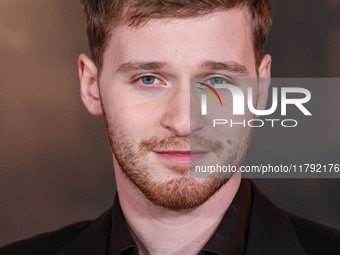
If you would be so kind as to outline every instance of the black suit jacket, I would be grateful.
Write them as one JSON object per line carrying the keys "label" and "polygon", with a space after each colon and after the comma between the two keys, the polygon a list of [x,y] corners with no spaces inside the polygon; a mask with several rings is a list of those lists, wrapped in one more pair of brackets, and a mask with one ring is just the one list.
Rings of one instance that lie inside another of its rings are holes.
{"label": "black suit jacket", "polygon": [[[312,255],[340,255],[340,231],[333,229],[293,215],[277,207],[263,194],[252,183],[252,206],[250,214],[248,234],[246,244],[245,255],[303,255],[307,254]],[[112,208],[95,220],[77,223],[63,228],[53,232],[42,234],[29,239],[11,244],[0,249],[0,255],[78,255],[106,255],[111,226],[112,212]]]}

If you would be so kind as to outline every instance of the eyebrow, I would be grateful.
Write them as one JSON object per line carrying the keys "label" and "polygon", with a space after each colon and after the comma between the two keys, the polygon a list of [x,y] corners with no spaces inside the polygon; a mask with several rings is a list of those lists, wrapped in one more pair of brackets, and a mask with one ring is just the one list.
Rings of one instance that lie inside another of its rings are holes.
{"label": "eyebrow", "polygon": [[[200,66],[203,68],[209,69],[215,71],[219,71],[223,70],[234,73],[244,76],[248,76],[248,71],[245,65],[243,65],[233,61],[227,62],[206,61]],[[127,62],[122,64],[121,64],[117,70],[119,72],[124,72],[126,73],[141,70],[159,70],[165,67],[167,64],[163,62]]]}
{"label": "eyebrow", "polygon": [[129,72],[141,70],[159,70],[166,66],[166,63],[158,62],[129,62],[121,64],[117,70],[119,72]]}
{"label": "eyebrow", "polygon": [[227,62],[223,62],[207,61],[202,64],[202,68],[206,68],[215,71],[219,71],[223,70],[234,73],[244,76],[246,76],[248,75],[248,71],[245,65],[243,65],[233,61]]}

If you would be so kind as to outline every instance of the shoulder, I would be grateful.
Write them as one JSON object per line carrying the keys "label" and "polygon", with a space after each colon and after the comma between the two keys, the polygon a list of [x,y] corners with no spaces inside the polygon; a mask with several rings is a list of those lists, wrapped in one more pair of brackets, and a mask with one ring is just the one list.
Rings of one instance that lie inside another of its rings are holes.
{"label": "shoulder", "polygon": [[40,234],[31,238],[19,241],[0,248],[0,255],[21,255],[25,254],[46,255],[54,254],[70,242],[84,230],[92,221],[82,221],[59,229],[55,231],[46,233]]}
{"label": "shoulder", "polygon": [[332,255],[340,255],[340,231],[303,218],[295,215],[280,208],[271,201],[252,183],[252,206],[248,232],[248,245],[249,254],[279,254],[288,254],[319,255],[323,254]]}
{"label": "shoulder", "polygon": [[340,231],[336,229],[329,227],[295,215],[287,212],[285,212],[290,219],[298,237],[306,252],[306,253],[311,255],[318,254],[340,254]]}

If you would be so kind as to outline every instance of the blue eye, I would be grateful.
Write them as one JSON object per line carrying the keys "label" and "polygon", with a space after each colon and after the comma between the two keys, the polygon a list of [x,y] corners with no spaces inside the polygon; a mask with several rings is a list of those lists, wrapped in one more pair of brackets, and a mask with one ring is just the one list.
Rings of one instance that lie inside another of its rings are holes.
{"label": "blue eye", "polygon": [[149,87],[150,88],[156,88],[167,85],[166,84],[166,83],[158,78],[152,75],[147,75],[143,76],[139,76],[141,77],[136,80],[135,79],[134,84],[145,88]]}
{"label": "blue eye", "polygon": [[141,78],[142,83],[149,85],[154,84],[155,81],[158,80],[158,79],[152,76],[145,76]]}
{"label": "blue eye", "polygon": [[220,77],[213,77],[208,80],[211,85],[215,85],[226,84],[230,83],[225,79]]}

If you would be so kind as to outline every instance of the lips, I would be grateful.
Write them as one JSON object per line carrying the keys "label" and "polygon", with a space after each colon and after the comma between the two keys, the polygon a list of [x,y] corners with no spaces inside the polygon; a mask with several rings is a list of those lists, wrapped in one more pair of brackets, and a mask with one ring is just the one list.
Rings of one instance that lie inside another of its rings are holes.
{"label": "lips", "polygon": [[153,152],[162,159],[168,162],[168,163],[189,165],[191,161],[195,161],[204,157],[209,151],[199,150],[159,150]]}

